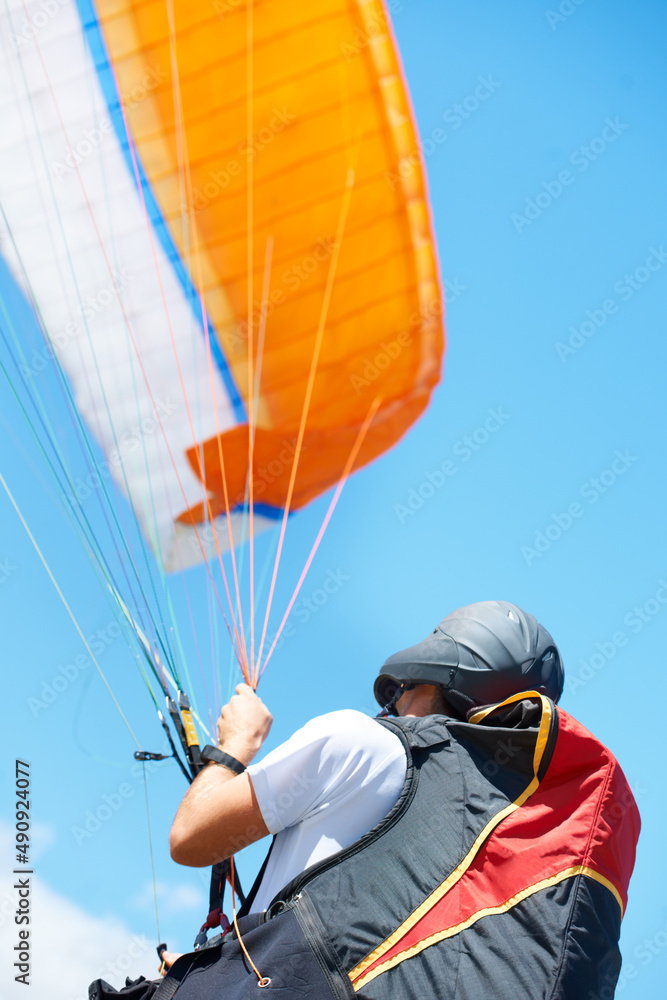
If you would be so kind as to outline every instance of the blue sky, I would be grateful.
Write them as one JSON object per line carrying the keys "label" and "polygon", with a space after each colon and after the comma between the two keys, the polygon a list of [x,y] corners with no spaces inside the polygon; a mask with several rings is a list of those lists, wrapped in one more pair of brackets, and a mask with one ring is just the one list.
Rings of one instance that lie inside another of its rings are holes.
{"label": "blue sky", "polygon": [[[350,479],[293,614],[294,633],[278,649],[259,690],[274,714],[271,747],[312,716],[345,706],[373,713],[372,680],[385,656],[422,638],[449,610],[473,601],[500,598],[518,603],[542,619],[561,647],[568,678],[562,704],[616,753],[636,794],[644,824],[622,937],[624,968],[618,995],[630,1000],[660,995],[667,965],[667,905],[655,887],[664,883],[663,836],[665,817],[661,729],[652,716],[667,694],[662,663],[667,612],[667,559],[664,522],[664,307],[667,278],[666,136],[664,126],[666,8],[658,2],[582,2],[456,5],[425,0],[392,3],[393,19],[424,145],[443,277],[448,294],[448,345],[443,379],[425,416],[388,455]],[[35,868],[41,889],[43,937],[65,955],[73,933],[109,935],[108,952],[124,958],[118,967],[152,972],[155,929],[143,779],[132,759],[134,745],[5,494],[0,495],[0,601],[6,698],[2,768],[8,779],[15,755],[32,761]],[[97,634],[100,664],[143,747],[160,750],[163,739],[151,704],[105,595],[54,496],[44,463],[4,382],[0,380],[0,468],[86,636]],[[204,878],[170,862],[165,835],[186,783],[172,762],[151,766],[147,781],[162,936],[174,947],[188,947],[207,909]],[[324,497],[293,519],[275,604],[282,612],[329,501]],[[40,378],[75,476],[84,475],[49,369]],[[28,345],[39,343],[28,312],[2,265],[0,293]],[[207,594],[201,570],[187,575],[202,647],[209,650]],[[171,591],[193,677],[199,670],[182,589],[176,580]],[[238,862],[248,884],[262,856],[256,846]],[[88,971],[74,950],[62,980]],[[2,829],[4,872],[11,862],[10,825]],[[62,997],[84,996],[86,985],[70,978]],[[265,536],[257,544],[259,566],[275,540]],[[336,581],[324,603],[317,603],[325,579]]]}

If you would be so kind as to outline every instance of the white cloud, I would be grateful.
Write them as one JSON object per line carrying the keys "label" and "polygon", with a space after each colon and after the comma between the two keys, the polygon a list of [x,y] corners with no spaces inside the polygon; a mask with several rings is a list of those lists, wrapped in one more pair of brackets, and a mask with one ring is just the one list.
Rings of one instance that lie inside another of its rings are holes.
{"label": "white cloud", "polygon": [[[32,956],[30,981],[34,996],[47,997],[51,1000],[86,1000],[89,982],[101,977],[117,987],[124,985],[126,975],[135,978],[142,974],[150,978],[157,975],[157,958],[152,943],[144,936],[134,935],[118,920],[95,917],[62,896],[58,895],[33,876],[31,887],[32,916],[30,946]],[[18,943],[17,928],[10,909],[10,919],[5,919],[0,927],[0,979],[12,987],[3,995],[8,1000],[26,996],[25,987],[13,979],[18,972],[13,966],[13,947]],[[16,890],[3,888],[1,895],[3,918],[6,912],[5,901],[9,898],[11,907],[16,907]]]}
{"label": "white cloud", "polygon": [[[184,910],[197,910],[202,916],[202,921],[208,912],[207,897],[203,892],[189,885],[183,884],[179,885],[167,884],[158,881],[155,887],[160,911],[167,913],[178,913]],[[132,898],[131,905],[138,909],[153,909],[155,904],[154,886],[152,882],[147,882],[138,894]],[[207,869],[206,878],[208,883],[210,875]]]}
{"label": "white cloud", "polygon": [[50,824],[36,822],[38,823],[31,823],[30,836],[30,857],[33,862],[37,862],[47,850],[55,843],[57,836],[55,828]]}
{"label": "white cloud", "polygon": [[93,979],[102,978],[118,988],[124,985],[126,975],[135,978],[142,974],[149,978],[157,976],[157,958],[153,943],[143,936],[133,934],[120,920],[95,916],[65,897],[53,891],[35,875],[25,876],[30,878],[31,917],[29,945],[31,956],[30,995],[23,984],[14,981],[19,971],[12,966],[16,960],[14,948],[19,942],[17,926],[14,919],[19,897],[13,882],[23,876],[4,876],[4,872],[11,872],[5,848],[11,841],[13,832],[5,823],[0,823],[0,855],[3,859],[3,876],[0,886],[0,981],[3,985],[3,1000],[25,1000],[26,996],[56,1000],[87,1000],[87,987]]}
{"label": "white cloud", "polygon": [[208,911],[207,900],[204,895],[192,887],[185,885],[176,886],[169,892],[168,905],[168,909],[173,912],[179,912],[184,909],[197,909],[202,911],[202,916],[205,917],[204,909]]}

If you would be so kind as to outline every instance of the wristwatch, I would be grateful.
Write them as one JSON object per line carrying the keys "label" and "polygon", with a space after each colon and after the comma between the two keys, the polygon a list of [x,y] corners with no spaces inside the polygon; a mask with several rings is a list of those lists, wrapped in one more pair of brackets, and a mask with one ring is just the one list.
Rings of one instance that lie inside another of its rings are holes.
{"label": "wristwatch", "polygon": [[206,745],[201,752],[201,758],[207,762],[211,761],[227,768],[238,775],[242,774],[246,770],[246,766],[232,756],[211,745]]}

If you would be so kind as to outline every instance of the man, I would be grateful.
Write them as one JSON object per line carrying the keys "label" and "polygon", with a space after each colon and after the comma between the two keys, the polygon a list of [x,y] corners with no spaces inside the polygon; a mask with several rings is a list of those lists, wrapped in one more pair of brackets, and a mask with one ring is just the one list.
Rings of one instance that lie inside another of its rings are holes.
{"label": "man", "polygon": [[[272,716],[252,689],[241,684],[218,721],[219,751],[189,789],[177,813],[170,835],[172,858],[183,865],[209,866],[272,832],[276,840],[242,922],[240,947],[266,979],[284,991],[280,996],[410,998],[575,998],[612,996],[620,965],[617,941],[639,826],[637,810],[624,778],[612,755],[556,705],[564,686],[561,659],[552,637],[532,616],[505,602],[481,602],[453,612],[422,642],[387,659],[375,684],[375,696],[394,719],[373,720],[353,711],[334,712],[312,721],[258,764],[252,764],[270,730]],[[253,974],[232,933],[224,937],[210,974],[229,977],[229,997],[250,995]],[[179,983],[203,959],[184,955],[175,967]]]}

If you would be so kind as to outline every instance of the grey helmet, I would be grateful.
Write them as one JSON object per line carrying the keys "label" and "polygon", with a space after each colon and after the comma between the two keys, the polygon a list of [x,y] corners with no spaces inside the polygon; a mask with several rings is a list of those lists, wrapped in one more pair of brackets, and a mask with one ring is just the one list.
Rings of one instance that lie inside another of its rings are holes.
{"label": "grey helmet", "polygon": [[549,632],[532,616],[511,603],[500,601],[485,601],[466,606],[451,613],[421,642],[389,657],[382,667],[374,686],[375,698],[382,707],[390,703],[401,686],[422,683],[437,685],[443,689],[447,702],[464,717],[467,711],[475,706],[494,704],[524,690],[538,690],[557,702],[563,690],[563,666],[558,650]]}

